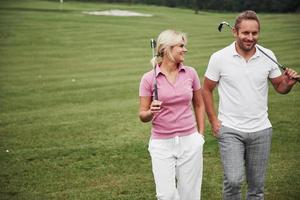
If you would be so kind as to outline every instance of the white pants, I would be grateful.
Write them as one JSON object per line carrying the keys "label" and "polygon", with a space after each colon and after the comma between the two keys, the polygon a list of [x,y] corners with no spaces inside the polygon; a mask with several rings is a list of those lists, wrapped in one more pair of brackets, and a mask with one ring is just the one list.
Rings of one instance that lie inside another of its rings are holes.
{"label": "white pants", "polygon": [[165,139],[150,139],[149,146],[149,150],[152,162],[152,166],[156,187],[156,196],[158,200],[201,200],[201,189],[203,165],[203,152],[204,138],[197,132],[187,136]]}

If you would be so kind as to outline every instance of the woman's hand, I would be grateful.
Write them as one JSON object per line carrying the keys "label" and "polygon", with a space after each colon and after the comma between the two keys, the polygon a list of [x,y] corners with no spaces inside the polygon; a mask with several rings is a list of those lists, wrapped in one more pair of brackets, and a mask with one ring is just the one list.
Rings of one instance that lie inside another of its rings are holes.
{"label": "woman's hand", "polygon": [[150,107],[150,111],[152,115],[161,111],[161,108],[162,102],[157,100],[153,100],[151,103]]}

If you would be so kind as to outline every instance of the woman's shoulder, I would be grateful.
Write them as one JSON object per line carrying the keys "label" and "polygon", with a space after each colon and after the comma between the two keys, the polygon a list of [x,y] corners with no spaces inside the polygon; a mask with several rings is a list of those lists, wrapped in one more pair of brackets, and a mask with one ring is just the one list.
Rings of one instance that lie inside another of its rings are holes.
{"label": "woman's shoulder", "polygon": [[186,71],[190,73],[197,73],[196,69],[195,68],[191,66],[187,66],[183,65],[183,67],[185,70]]}
{"label": "woman's shoulder", "polygon": [[151,70],[146,72],[142,75],[142,79],[147,80],[151,80],[153,77],[153,69]]}

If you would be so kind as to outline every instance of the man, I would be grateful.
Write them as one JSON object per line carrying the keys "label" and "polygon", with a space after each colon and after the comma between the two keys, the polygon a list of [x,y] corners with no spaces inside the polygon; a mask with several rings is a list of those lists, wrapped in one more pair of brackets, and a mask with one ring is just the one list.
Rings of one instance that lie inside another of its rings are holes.
{"label": "man", "polygon": [[[241,185],[243,181],[243,175],[245,171],[248,185],[247,196],[248,200],[264,199],[264,182],[271,141],[272,131],[272,127],[268,117],[267,109],[268,91],[268,80],[270,80],[275,89],[279,93],[284,94],[288,93],[300,77],[294,70],[287,68],[282,74],[277,65],[259,51],[256,47],[260,31],[260,21],[254,11],[244,11],[237,17],[233,31],[235,42],[223,49],[213,54],[210,59],[205,76],[203,90],[204,100],[208,117],[211,124],[214,136],[218,138],[222,163],[224,171],[223,192],[223,200],[237,200],[241,199]],[[219,102],[219,113],[217,118],[213,103],[213,90],[218,84]],[[276,59],[272,51],[259,46],[263,50],[274,59]]]}

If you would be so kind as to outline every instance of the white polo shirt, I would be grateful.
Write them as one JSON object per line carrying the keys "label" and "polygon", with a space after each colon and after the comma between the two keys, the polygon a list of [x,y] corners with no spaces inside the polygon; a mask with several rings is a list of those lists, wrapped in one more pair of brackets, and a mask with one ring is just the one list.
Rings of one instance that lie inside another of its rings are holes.
{"label": "white polo shirt", "polygon": [[[257,49],[255,54],[247,61],[236,52],[235,42],[221,50],[216,52],[211,56],[205,75],[209,79],[213,81],[219,82],[218,86],[219,98],[219,112],[218,117],[222,124],[223,125],[244,132],[253,132],[262,130],[271,127],[271,124],[268,118],[268,105],[268,78],[274,78],[280,76],[281,72],[277,65],[264,55]],[[276,58],[272,51],[258,45],[260,48],[275,60]]]}

